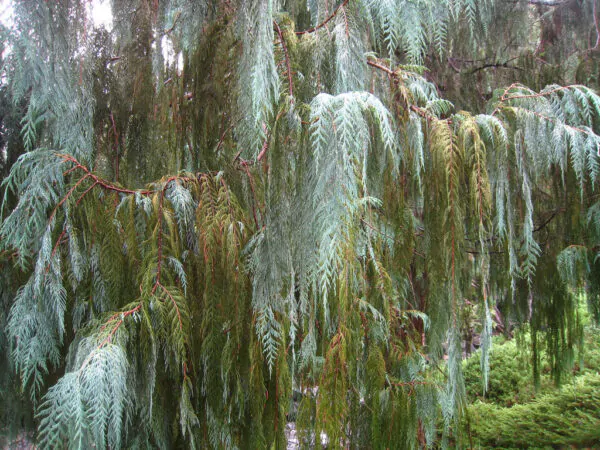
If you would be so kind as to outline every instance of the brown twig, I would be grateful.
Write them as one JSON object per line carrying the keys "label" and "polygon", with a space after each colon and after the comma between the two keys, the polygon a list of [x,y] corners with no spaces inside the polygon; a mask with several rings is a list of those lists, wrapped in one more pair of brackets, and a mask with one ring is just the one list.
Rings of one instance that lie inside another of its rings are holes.
{"label": "brown twig", "polygon": [[[226,136],[229,131],[233,126],[231,123],[221,134],[219,141],[215,150],[215,153],[218,153],[220,149],[224,142]],[[220,128],[222,131],[225,125],[225,111],[223,111],[221,120],[221,124]],[[189,144],[190,150],[191,151],[192,149],[191,144]]]}
{"label": "brown twig", "polygon": [[522,68],[517,66],[509,66],[507,61],[503,63],[488,63],[473,69],[469,72],[467,73],[472,74],[474,74],[480,71],[490,68],[499,68],[512,69],[522,71],[526,70]]}
{"label": "brown twig", "polygon": [[[524,110],[544,120],[546,120],[555,123],[557,122],[557,119],[548,116],[525,108],[519,107],[508,107],[510,108]],[[593,135],[595,133],[577,127],[566,124],[564,124],[564,127],[568,128],[575,131],[589,135]]]}
{"label": "brown twig", "polygon": [[120,312],[112,315],[101,328],[101,331],[105,329],[112,322],[119,318],[119,319],[115,325],[110,331],[108,335],[98,346],[98,348],[101,348],[112,340],[112,338],[124,321],[126,317],[133,314],[141,309],[142,303],[140,302],[137,306],[130,310],[124,312]]}
{"label": "brown twig", "polygon": [[316,26],[307,30],[302,31],[298,31],[297,30],[296,35],[304,35],[302,34],[312,33],[324,27],[327,23],[333,19],[342,8],[348,4],[349,0],[344,0],[336,9],[333,13],[322,22]]}
{"label": "brown twig", "polygon": [[[386,73],[390,77],[397,81],[399,76],[399,73],[390,69],[390,68],[377,62],[372,61],[367,59],[367,64],[372,67],[376,68]],[[424,109],[419,107],[415,105],[410,105],[409,108],[418,114],[422,117],[428,119],[437,119],[437,118]],[[451,121],[448,122],[451,123]]]}
{"label": "brown twig", "polygon": [[534,233],[538,232],[547,226],[558,214],[567,211],[563,208],[559,208],[551,213],[551,215],[533,230]]}
{"label": "brown twig", "polygon": [[373,67],[383,71],[389,75],[393,77],[397,77],[397,73],[385,66],[376,62],[369,60],[367,60],[367,64]]}
{"label": "brown twig", "polygon": [[174,29],[178,21],[181,16],[181,11],[178,11],[174,19],[173,23],[169,29],[164,30],[162,35],[164,36],[170,34]]}
{"label": "brown twig", "polygon": [[516,99],[533,98],[537,98],[545,96],[564,90],[572,89],[575,85],[562,86],[548,91],[531,94],[518,95],[512,96],[508,96],[508,90],[509,90],[517,85],[513,84],[504,93],[500,99],[500,103],[509,100]]}
{"label": "brown twig", "polygon": [[94,182],[91,186],[86,189],[78,199],[75,204],[77,206],[78,206],[87,193],[93,189],[97,184],[98,186],[98,182]]}
{"label": "brown twig", "polygon": [[282,47],[284,54],[287,69],[287,73],[289,89],[289,96],[293,98],[293,84],[291,67],[290,60],[286,44],[281,30],[277,22],[273,21],[276,30],[279,36]]}
{"label": "brown twig", "polygon": [[[66,229],[65,227],[59,236],[52,250],[50,259],[52,259],[58,250],[59,247],[62,242],[63,238],[66,233]],[[49,273],[50,265],[50,261],[46,266],[45,270],[45,274]]]}
{"label": "brown twig", "polygon": [[138,194],[147,196],[157,192],[153,190],[133,190],[120,187],[110,182],[99,177],[91,172],[87,167],[83,165],[76,159],[73,156],[64,154],[59,154],[57,155],[63,159],[63,162],[69,162],[75,165],[63,174],[64,175],[68,174],[76,170],[81,170],[85,173],[84,177],[90,178],[105,190],[109,190],[120,193],[129,194]]}
{"label": "brown twig", "polygon": [[240,149],[236,154],[233,159],[232,162],[232,164],[236,164],[235,163],[240,157],[243,150],[244,149]]}
{"label": "brown twig", "polygon": [[[520,85],[517,83],[513,83],[505,89],[499,101],[491,115],[495,116],[503,106],[503,103],[509,100],[529,98],[537,98],[549,95],[556,92],[573,88],[575,85],[563,86],[544,92],[529,94],[510,96],[507,93],[512,89]],[[548,116],[540,113],[539,112],[516,106],[507,106],[506,108],[518,110],[523,110],[532,114],[542,119],[555,123],[557,119]],[[578,127],[564,124],[564,126],[578,132],[584,133],[589,135],[593,133]]]}
{"label": "brown twig", "polygon": [[86,178],[90,177],[90,173],[86,173],[83,177],[78,180],[69,190],[65,195],[59,202],[53,210],[48,221],[48,223],[52,222],[58,210],[70,197],[76,189]]}
{"label": "brown twig", "polygon": [[260,152],[257,157],[257,161],[260,162],[263,158],[267,151],[269,147],[269,144],[270,132],[267,128],[266,124],[263,122],[262,126],[265,134],[265,138]]}
{"label": "brown twig", "polygon": [[349,37],[350,33],[349,23],[345,8],[343,8],[341,9],[343,16],[345,28],[345,31],[346,37]]}

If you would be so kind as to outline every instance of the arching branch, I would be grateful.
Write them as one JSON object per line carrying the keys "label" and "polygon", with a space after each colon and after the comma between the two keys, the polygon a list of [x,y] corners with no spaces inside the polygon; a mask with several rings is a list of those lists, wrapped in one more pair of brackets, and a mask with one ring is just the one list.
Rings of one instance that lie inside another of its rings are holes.
{"label": "arching branch", "polygon": [[316,26],[310,29],[302,31],[296,32],[296,35],[301,35],[309,33],[312,33],[322,28],[330,21],[335,17],[340,10],[348,4],[349,0],[344,0],[336,9],[331,15],[322,22]]}

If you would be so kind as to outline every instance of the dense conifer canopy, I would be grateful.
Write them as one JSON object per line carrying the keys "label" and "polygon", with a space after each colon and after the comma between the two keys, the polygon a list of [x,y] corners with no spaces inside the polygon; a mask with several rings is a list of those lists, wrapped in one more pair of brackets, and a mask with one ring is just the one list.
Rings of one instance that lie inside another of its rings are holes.
{"label": "dense conifer canopy", "polygon": [[[596,0],[111,0],[112,21],[100,27],[91,12],[100,2],[79,0],[11,1],[12,21],[1,26],[0,137],[3,203],[0,230],[0,422],[7,430],[32,429],[41,448],[286,448],[285,423],[295,420],[300,446],[310,447],[324,435],[331,448],[409,448],[463,443],[456,427],[466,404],[460,361],[475,333],[481,343],[482,389],[486,387],[492,332],[528,327],[534,380],[542,357],[548,358],[557,384],[573,366],[582,338],[583,307],[600,319],[600,264],[597,257],[600,228],[600,98],[597,94],[600,35]],[[582,289],[588,304],[579,305]]]}

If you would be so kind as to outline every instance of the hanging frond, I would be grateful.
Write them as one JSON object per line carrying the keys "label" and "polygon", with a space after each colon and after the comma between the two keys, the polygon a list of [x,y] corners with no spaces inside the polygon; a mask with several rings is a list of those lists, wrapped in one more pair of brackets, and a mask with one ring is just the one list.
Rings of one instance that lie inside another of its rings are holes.
{"label": "hanging frond", "polygon": [[65,190],[62,160],[52,151],[41,149],[22,155],[13,167],[10,176],[3,181],[2,185],[6,187],[5,196],[11,193],[19,196],[19,203],[12,214],[4,220],[0,229],[3,249],[13,248],[17,251],[19,264],[24,267],[28,265],[32,256],[40,249],[40,238],[48,226],[48,215],[53,207],[58,203]]}
{"label": "hanging frond", "polygon": [[359,172],[365,173],[368,162],[368,153],[370,145],[369,120],[373,121],[381,133],[384,151],[392,154],[392,160],[396,159],[394,154],[397,150],[395,134],[392,128],[393,124],[390,114],[380,101],[368,93],[350,93],[333,97],[322,93],[314,99],[311,105],[311,138],[314,157],[314,193],[311,199],[315,209],[315,218],[311,226],[316,227],[321,237],[318,247],[317,277],[321,288],[322,297],[326,300],[330,287],[330,283],[339,266],[340,260],[339,249],[350,236],[350,219],[361,195]]}
{"label": "hanging frond", "polygon": [[108,344],[93,351],[76,371],[66,373],[45,395],[38,413],[40,420],[40,445],[52,447],[61,447],[67,438],[71,443],[70,447],[83,448],[93,444],[101,448],[117,448],[121,446],[123,426],[127,421],[128,404],[131,400],[127,384],[127,359],[124,352],[119,346]]}
{"label": "hanging frond", "polygon": [[274,58],[273,39],[273,0],[269,0],[265,2],[249,2],[242,8],[240,20],[240,24],[243,52],[238,71],[240,93],[238,104],[241,121],[237,130],[240,149],[253,157],[258,154],[267,135],[266,128],[272,112],[274,103],[279,96],[279,80]]}
{"label": "hanging frond", "polygon": [[598,177],[599,162],[598,151],[600,140],[593,130],[595,117],[600,113],[600,97],[590,89],[584,86],[574,85],[564,87],[553,85],[548,86],[538,93],[520,85],[512,85],[503,92],[498,101],[493,103],[495,107],[493,115],[500,115],[504,116],[503,123],[517,121],[516,125],[523,131],[522,139],[529,144],[535,142],[535,145],[523,145],[525,152],[519,159],[532,167],[533,173],[547,172],[554,163],[564,172],[567,168],[567,155],[570,154],[572,165],[580,185],[581,196],[587,179],[594,185]]}
{"label": "hanging frond", "polygon": [[465,0],[455,1],[443,0],[435,2],[403,0],[398,2],[388,0],[382,1],[366,0],[366,6],[370,13],[372,23],[379,41],[384,44],[389,56],[393,57],[397,50],[406,52],[408,61],[413,64],[422,64],[428,46],[432,44],[440,55],[444,52],[449,39],[448,29],[450,25],[465,19],[469,25],[470,33],[472,38],[479,23],[485,25],[486,21],[481,18],[483,12],[491,7],[485,2],[478,3],[474,0]]}
{"label": "hanging frond", "polygon": [[557,257],[557,265],[558,271],[563,282],[567,285],[576,287],[579,281],[585,278],[590,270],[588,259],[588,251],[587,247],[579,245],[571,245],[559,253]]}
{"label": "hanging frond", "polygon": [[360,91],[364,89],[366,75],[365,50],[364,44],[360,33],[360,29],[356,21],[349,11],[343,6],[337,17],[338,19],[333,31],[335,38],[335,52],[336,70],[335,93],[341,93],[355,91]]}

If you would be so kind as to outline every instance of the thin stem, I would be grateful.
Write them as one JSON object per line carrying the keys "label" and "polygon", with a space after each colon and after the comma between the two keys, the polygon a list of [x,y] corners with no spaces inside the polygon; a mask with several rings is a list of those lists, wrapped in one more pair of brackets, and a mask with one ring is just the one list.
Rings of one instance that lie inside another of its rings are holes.
{"label": "thin stem", "polygon": [[85,177],[89,177],[104,189],[126,194],[138,194],[147,196],[155,193],[157,191],[151,190],[134,190],[122,188],[99,177],[93,173],[76,159],[73,156],[64,154],[58,154],[58,156],[62,158],[64,162],[69,162],[74,164],[74,167],[65,172],[65,175],[75,170],[80,169],[85,173]]}
{"label": "thin stem", "polygon": [[277,22],[273,21],[274,25],[279,36],[283,51],[285,59],[287,69],[287,73],[289,89],[289,96],[293,98],[293,84],[291,67],[290,60],[286,44],[281,30]]}
{"label": "thin stem", "polygon": [[564,90],[572,89],[575,85],[562,86],[548,91],[531,94],[520,95],[512,96],[507,96],[509,90],[517,85],[513,84],[504,93],[500,99],[500,103],[509,100],[516,99],[533,98],[537,98],[549,95],[553,93],[558,92]]}
{"label": "thin stem", "polygon": [[157,283],[158,285],[169,298],[174,306],[177,313],[179,325],[180,330],[183,331],[183,327],[181,315],[179,308],[176,302],[171,294],[161,283]]}
{"label": "thin stem", "polygon": [[78,180],[69,190],[65,195],[59,202],[53,210],[48,221],[48,223],[52,222],[58,210],[70,197],[76,189],[86,178],[90,177],[90,173],[86,173],[83,177]]}
{"label": "thin stem", "polygon": [[367,60],[367,64],[373,67],[381,70],[385,72],[389,75],[393,77],[397,77],[397,73],[393,71],[389,68],[383,65],[370,60]]}
{"label": "thin stem", "polygon": [[301,35],[309,33],[312,33],[322,28],[330,21],[334,18],[341,9],[349,3],[349,0],[344,0],[336,9],[333,13],[322,22],[316,26],[307,30],[303,31],[296,32],[296,35]]}
{"label": "thin stem", "polygon": [[75,204],[77,206],[78,206],[85,196],[90,191],[97,185],[98,185],[98,182],[94,182],[91,186],[86,189],[78,199]]}
{"label": "thin stem", "polygon": [[123,323],[126,317],[133,314],[141,309],[142,304],[141,301],[138,305],[130,310],[113,314],[101,328],[100,330],[102,331],[107,328],[109,324],[119,318],[117,322],[110,331],[107,337],[98,345],[98,349],[102,348],[105,345],[111,341],[113,336],[118,330]]}

